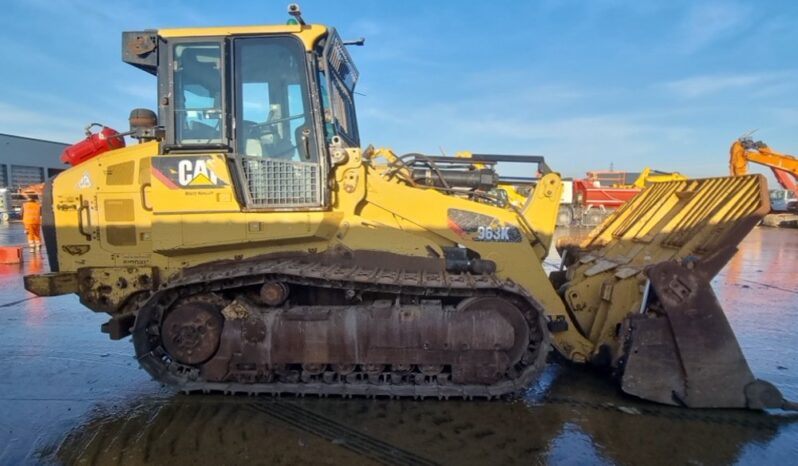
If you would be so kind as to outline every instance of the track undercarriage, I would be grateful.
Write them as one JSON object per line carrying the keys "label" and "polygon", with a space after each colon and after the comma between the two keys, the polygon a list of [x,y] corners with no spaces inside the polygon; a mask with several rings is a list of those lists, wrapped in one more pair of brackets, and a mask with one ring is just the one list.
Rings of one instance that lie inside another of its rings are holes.
{"label": "track undercarriage", "polygon": [[133,334],[136,353],[143,367],[156,379],[188,392],[215,391],[230,393],[303,394],[373,396],[490,398],[514,393],[528,386],[545,364],[549,346],[542,313],[535,301],[517,286],[491,275],[454,274],[444,271],[439,260],[407,257],[387,253],[348,252],[340,253],[262,257],[240,262],[225,262],[188,269],[147,300],[139,310]]}

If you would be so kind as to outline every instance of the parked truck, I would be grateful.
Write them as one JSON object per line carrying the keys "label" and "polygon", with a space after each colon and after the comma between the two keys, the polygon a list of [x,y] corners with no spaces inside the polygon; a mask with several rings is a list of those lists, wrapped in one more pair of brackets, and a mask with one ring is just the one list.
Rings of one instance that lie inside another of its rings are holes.
{"label": "parked truck", "polygon": [[557,222],[557,226],[596,226],[606,219],[610,214],[630,200],[645,187],[653,183],[688,179],[683,175],[677,172],[662,172],[646,167],[641,173],[618,171],[591,171],[587,173],[585,178],[563,181],[564,190]]}

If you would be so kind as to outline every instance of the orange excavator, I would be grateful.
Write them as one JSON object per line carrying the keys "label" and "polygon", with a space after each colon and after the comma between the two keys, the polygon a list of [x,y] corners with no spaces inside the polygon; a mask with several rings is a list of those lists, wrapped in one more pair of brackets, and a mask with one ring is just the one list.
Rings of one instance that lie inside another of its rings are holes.
{"label": "orange excavator", "polygon": [[771,168],[776,179],[784,190],[785,197],[784,210],[798,211],[798,159],[793,156],[775,151],[762,141],[755,141],[749,137],[741,137],[732,144],[730,151],[730,174],[735,177],[748,174],[748,162],[754,162]]}

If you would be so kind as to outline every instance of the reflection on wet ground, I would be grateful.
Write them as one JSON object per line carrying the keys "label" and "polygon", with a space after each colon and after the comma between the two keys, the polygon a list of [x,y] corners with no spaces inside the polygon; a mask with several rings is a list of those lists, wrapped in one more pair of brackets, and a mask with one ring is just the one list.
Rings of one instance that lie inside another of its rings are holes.
{"label": "reflection on wet ground", "polygon": [[[663,464],[791,463],[798,455],[798,423],[795,416],[738,411],[685,410],[641,402],[623,395],[605,376],[559,364],[550,364],[540,382],[518,401],[484,402],[293,398],[268,398],[176,395],[152,381],[136,366],[129,342],[110,342],[98,329],[104,318],[82,308],[74,297],[32,299],[21,288],[21,273],[42,266],[42,257],[29,256],[25,266],[0,266],[0,374],[0,464],[51,462],[69,464],[411,464]],[[776,382],[789,398],[798,399],[798,350],[794,344],[798,321],[798,231],[757,229],[743,243],[741,251],[713,283],[756,376]],[[0,226],[0,242],[16,242],[17,229]]]}
{"label": "reflection on wet ground", "polygon": [[71,432],[55,455],[65,463],[103,464],[120,462],[137,464],[155,460],[199,464],[226,464],[246,461],[261,464],[489,464],[599,463],[638,464],[726,464],[734,461],[747,443],[768,443],[791,423],[787,418],[737,411],[692,411],[663,407],[619,398],[614,387],[570,369],[551,367],[546,376],[555,379],[542,396],[532,391],[529,398],[510,402],[436,402],[399,400],[285,399],[209,396],[180,396],[136,400],[125,410],[96,415],[80,428]]}

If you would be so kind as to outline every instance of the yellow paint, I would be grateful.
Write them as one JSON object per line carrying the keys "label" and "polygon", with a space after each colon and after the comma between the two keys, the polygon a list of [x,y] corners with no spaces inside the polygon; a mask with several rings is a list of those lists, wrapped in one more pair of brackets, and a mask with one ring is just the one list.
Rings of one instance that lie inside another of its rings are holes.
{"label": "yellow paint", "polygon": [[299,38],[304,45],[307,51],[311,51],[315,45],[316,41],[327,32],[327,27],[323,25],[264,25],[188,28],[176,28],[162,29],[158,30],[158,35],[165,38],[202,37],[223,37],[237,35],[290,34]]}
{"label": "yellow paint", "polygon": [[632,186],[642,189],[651,183],[662,182],[685,180],[688,178],[687,177],[677,172],[663,173],[665,172],[655,172],[649,167],[645,167],[637,179],[633,182]]}
{"label": "yellow paint", "polygon": [[623,337],[616,333],[617,325],[631,313],[640,313],[647,278],[646,267],[660,262],[725,258],[734,253],[738,241],[742,239],[739,232],[742,224],[754,225],[769,209],[766,180],[760,175],[733,178],[729,177],[670,181],[651,184],[592,231],[581,247],[595,252],[583,255],[580,261],[568,270],[568,284],[564,292],[565,301],[576,325],[597,346],[605,344],[615,358],[622,353]]}

